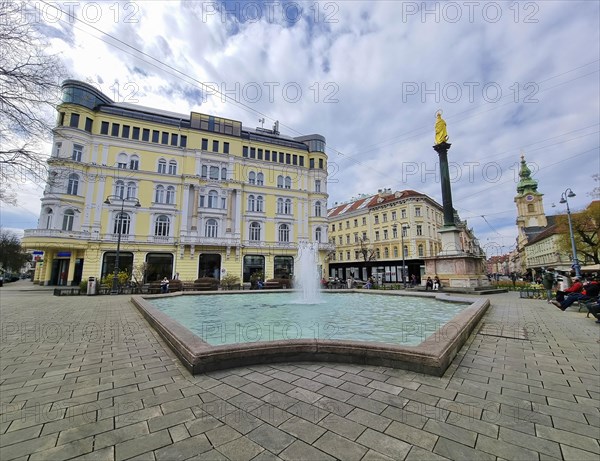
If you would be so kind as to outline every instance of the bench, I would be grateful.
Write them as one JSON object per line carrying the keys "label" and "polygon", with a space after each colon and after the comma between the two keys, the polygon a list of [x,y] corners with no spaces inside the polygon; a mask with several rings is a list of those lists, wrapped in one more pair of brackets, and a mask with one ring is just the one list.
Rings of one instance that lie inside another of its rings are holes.
{"label": "bench", "polygon": [[54,288],[53,295],[56,296],[67,296],[80,295],[82,290],[78,287],[71,287],[69,288]]}

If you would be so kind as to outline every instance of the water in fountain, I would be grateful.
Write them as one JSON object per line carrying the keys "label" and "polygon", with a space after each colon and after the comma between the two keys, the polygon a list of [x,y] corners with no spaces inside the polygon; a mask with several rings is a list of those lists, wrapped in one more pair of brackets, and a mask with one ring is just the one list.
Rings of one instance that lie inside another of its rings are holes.
{"label": "water in fountain", "polygon": [[317,304],[322,303],[320,289],[320,275],[318,269],[318,243],[314,242],[300,242],[299,247],[295,273],[296,284],[300,294],[300,299],[297,301],[302,304]]}

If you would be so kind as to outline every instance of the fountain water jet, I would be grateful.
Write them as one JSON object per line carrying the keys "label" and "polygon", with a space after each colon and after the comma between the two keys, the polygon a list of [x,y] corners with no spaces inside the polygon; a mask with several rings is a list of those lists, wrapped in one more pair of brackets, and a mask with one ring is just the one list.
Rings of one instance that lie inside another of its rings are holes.
{"label": "fountain water jet", "polygon": [[322,303],[320,289],[320,275],[318,269],[318,264],[319,260],[318,253],[318,242],[299,242],[299,244],[295,275],[297,287],[301,293],[297,303],[306,304],[317,304]]}

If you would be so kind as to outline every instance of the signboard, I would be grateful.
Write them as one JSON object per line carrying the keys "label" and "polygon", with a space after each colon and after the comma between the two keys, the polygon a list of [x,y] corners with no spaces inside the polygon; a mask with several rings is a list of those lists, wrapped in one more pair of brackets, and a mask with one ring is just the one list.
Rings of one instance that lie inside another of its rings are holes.
{"label": "signboard", "polygon": [[57,257],[61,258],[62,257],[71,257],[71,252],[58,252],[57,255]]}

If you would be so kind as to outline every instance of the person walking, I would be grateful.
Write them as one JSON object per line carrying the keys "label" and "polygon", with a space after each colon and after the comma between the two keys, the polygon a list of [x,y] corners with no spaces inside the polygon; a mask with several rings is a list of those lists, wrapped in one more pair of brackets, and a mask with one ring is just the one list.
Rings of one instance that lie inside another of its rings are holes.
{"label": "person walking", "polygon": [[547,268],[544,273],[542,279],[542,285],[546,291],[547,303],[551,303],[553,299],[552,292],[555,282],[555,277],[553,271],[552,273],[552,268]]}

